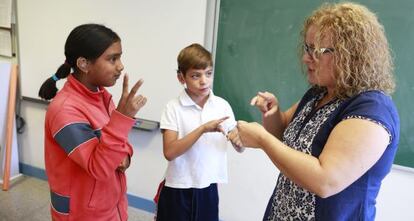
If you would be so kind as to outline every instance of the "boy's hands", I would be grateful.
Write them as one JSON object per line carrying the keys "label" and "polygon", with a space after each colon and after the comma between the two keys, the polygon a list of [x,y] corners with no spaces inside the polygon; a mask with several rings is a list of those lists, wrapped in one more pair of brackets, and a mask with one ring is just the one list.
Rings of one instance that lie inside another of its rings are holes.
{"label": "boy's hands", "polygon": [[228,119],[229,117],[228,116],[215,120],[213,120],[208,122],[203,125],[202,126],[204,134],[206,132],[220,132],[224,134],[225,134],[225,132],[223,128],[222,128],[220,124],[224,121]]}
{"label": "boy's hands", "polygon": [[123,84],[123,89],[122,94],[117,107],[116,110],[121,113],[132,118],[134,118],[136,114],[145,104],[147,100],[145,96],[139,95],[135,96],[138,90],[143,83],[143,80],[141,79],[137,82],[135,84],[129,93],[128,88],[128,75],[126,74],[124,75]]}

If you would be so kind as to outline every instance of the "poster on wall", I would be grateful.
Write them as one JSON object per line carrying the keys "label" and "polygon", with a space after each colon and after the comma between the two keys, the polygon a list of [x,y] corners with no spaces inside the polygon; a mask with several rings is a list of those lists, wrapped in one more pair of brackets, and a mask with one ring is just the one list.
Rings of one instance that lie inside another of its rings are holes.
{"label": "poster on wall", "polygon": [[12,42],[11,31],[9,30],[4,29],[0,29],[0,56],[11,57],[12,57]]}
{"label": "poster on wall", "polygon": [[11,28],[12,18],[12,0],[0,0],[0,27],[5,28]]}

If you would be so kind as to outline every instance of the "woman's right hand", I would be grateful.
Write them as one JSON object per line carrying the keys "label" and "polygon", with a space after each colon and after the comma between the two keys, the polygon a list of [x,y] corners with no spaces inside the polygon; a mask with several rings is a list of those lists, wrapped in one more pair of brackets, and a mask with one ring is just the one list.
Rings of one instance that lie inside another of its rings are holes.
{"label": "woman's right hand", "polygon": [[132,118],[134,118],[136,114],[145,104],[147,100],[147,98],[142,95],[136,95],[137,92],[140,87],[143,83],[143,79],[141,79],[135,83],[135,84],[131,90],[132,91],[128,91],[128,75],[126,74],[124,75],[123,84],[123,89],[122,94],[117,107],[116,110],[121,113]]}
{"label": "woman's right hand", "polygon": [[250,100],[252,101],[249,103],[253,106],[255,106],[263,113],[264,117],[268,117],[268,116],[272,115],[278,111],[279,107],[278,101],[276,97],[271,93],[267,92],[258,92],[258,94]]}

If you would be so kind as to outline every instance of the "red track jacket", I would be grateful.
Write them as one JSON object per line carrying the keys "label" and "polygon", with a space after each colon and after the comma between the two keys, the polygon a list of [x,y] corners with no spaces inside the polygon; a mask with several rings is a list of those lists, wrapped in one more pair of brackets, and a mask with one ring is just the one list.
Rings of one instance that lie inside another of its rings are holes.
{"label": "red track jacket", "polygon": [[129,132],[135,120],[116,111],[110,94],[102,87],[99,92],[93,92],[89,90],[70,74],[67,81],[48,107],[45,123],[45,166],[51,193],[51,212],[53,220],[110,221],[123,221],[127,220],[126,178],[124,173],[116,169],[125,157],[132,156],[133,150],[127,139]]}

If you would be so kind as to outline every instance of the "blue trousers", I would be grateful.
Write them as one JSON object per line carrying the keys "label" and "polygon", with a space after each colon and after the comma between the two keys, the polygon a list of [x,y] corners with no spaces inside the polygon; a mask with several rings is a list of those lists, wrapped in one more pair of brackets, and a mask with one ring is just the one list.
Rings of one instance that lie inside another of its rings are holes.
{"label": "blue trousers", "polygon": [[181,189],[164,186],[160,193],[157,211],[157,221],[219,221],[218,210],[219,200],[218,195],[217,184],[211,184],[210,186],[202,189],[193,188],[185,189]]}

